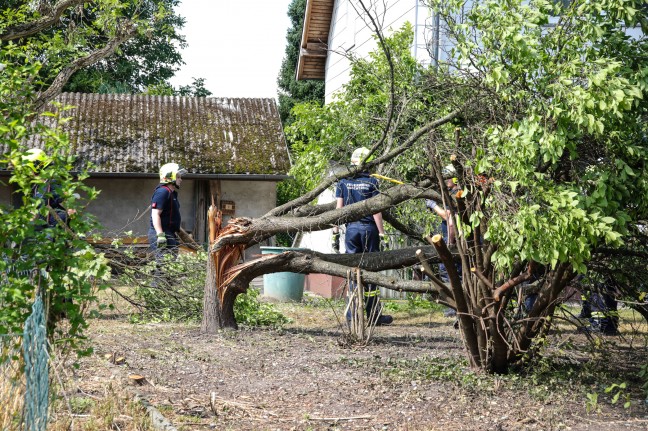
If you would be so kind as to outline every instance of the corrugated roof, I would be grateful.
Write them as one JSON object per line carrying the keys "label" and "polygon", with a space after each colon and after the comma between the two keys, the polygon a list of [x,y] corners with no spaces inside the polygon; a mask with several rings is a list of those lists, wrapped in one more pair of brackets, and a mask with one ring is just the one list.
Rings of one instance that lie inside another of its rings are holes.
{"label": "corrugated roof", "polygon": [[[291,165],[275,99],[243,99],[106,94],[62,93],[54,101],[74,107],[63,114],[71,119],[60,126],[69,136],[73,152],[79,156],[79,164],[89,162],[96,166],[91,172],[104,173],[155,173],[163,163],[176,162],[193,174],[285,174]],[[53,126],[58,120],[54,117],[46,117],[43,121]],[[33,147],[43,147],[42,140],[34,140],[28,144]]]}

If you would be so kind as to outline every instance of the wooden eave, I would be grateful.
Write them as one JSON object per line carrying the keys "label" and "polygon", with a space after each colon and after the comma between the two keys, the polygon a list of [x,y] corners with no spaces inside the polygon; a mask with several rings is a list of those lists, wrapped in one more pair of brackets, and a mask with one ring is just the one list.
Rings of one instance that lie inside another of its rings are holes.
{"label": "wooden eave", "polygon": [[297,66],[296,77],[297,80],[314,79],[324,80],[325,76],[325,68],[326,62],[330,28],[335,2],[335,0],[307,0],[299,58]]}

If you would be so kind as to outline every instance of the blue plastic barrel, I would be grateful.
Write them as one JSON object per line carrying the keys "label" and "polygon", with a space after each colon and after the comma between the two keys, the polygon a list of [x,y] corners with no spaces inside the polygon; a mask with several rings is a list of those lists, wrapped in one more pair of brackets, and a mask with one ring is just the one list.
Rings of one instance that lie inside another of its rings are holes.
{"label": "blue plastic barrel", "polygon": [[[281,301],[292,301],[301,302],[304,290],[305,274],[288,272],[279,272],[263,275],[263,286],[264,296]],[[283,247],[261,246],[262,255],[273,254],[279,254],[286,251],[297,250],[306,250],[302,248]]]}

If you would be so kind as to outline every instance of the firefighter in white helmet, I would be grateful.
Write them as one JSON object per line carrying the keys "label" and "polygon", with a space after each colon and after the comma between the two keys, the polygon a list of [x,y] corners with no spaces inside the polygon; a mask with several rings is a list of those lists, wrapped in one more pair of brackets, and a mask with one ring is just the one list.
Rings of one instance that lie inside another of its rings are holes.
{"label": "firefighter in white helmet", "polygon": [[[59,226],[59,224],[67,224],[69,217],[77,212],[72,209],[66,209],[63,205],[65,196],[63,194],[59,182],[54,179],[48,179],[43,183],[34,186],[32,190],[33,196],[41,201],[40,207],[45,206],[52,210],[45,216],[40,216],[35,219],[37,231],[41,231],[46,228],[51,228]],[[47,167],[51,161],[47,154],[40,148],[31,148],[25,152],[21,159],[22,165],[27,165],[37,174]]]}
{"label": "firefighter in white helmet", "polygon": [[180,231],[181,222],[180,205],[178,199],[178,190],[182,181],[182,175],[186,173],[186,169],[181,169],[177,163],[167,163],[161,167],[159,173],[160,179],[160,183],[154,191],[151,201],[151,213],[150,226],[148,234],[150,248],[157,258],[160,259],[165,251],[177,252],[178,241],[176,233]]}
{"label": "firefighter in white helmet", "polygon": [[[386,238],[383,224],[382,213],[377,213],[346,224],[345,243],[346,253],[356,253],[377,252],[381,250],[381,241],[384,249],[386,245]],[[337,202],[336,208],[341,208],[373,197],[378,194],[378,182],[376,178],[370,176],[369,172],[363,171],[350,178],[341,179],[336,186],[335,195]],[[381,307],[379,303],[379,290],[377,286],[368,283],[364,291],[366,315],[371,322],[377,325],[386,325],[391,324],[393,320],[392,316],[381,314]],[[370,152],[367,148],[362,147],[355,150],[351,157],[351,165],[358,166],[365,161]],[[333,249],[339,252],[339,231],[337,225],[333,229]],[[347,319],[351,320],[351,315],[347,314]]]}

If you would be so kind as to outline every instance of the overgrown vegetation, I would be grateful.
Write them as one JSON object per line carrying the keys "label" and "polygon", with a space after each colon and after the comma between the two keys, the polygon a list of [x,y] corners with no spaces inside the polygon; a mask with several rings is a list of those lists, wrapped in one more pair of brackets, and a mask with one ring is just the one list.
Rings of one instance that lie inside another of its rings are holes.
{"label": "overgrown vegetation", "polygon": [[[95,300],[97,293],[110,273],[104,256],[95,252],[85,239],[85,235],[97,228],[96,220],[86,211],[87,205],[98,195],[97,191],[82,184],[87,175],[84,171],[74,176],[70,173],[75,159],[66,137],[58,130],[45,127],[39,122],[39,116],[30,110],[29,100],[34,97],[34,89],[30,84],[37,78],[40,68],[39,62],[30,62],[16,46],[1,47],[0,60],[9,57],[21,60],[6,66],[0,73],[0,110],[6,118],[0,129],[0,146],[3,150],[0,165],[11,173],[7,183],[13,187],[15,206],[3,206],[0,210],[0,272],[2,276],[0,294],[0,333],[19,333],[35,299],[39,297],[43,299],[48,315],[48,335],[58,341],[83,353],[83,332],[87,325],[86,318],[88,303]],[[45,155],[43,160],[27,161],[25,142],[39,135],[45,142]],[[67,213],[57,213],[50,203],[57,195]],[[57,324],[63,316],[66,320],[64,325]]]}
{"label": "overgrown vegetation", "polygon": [[[131,321],[141,323],[154,321],[195,323],[201,320],[206,272],[207,253],[202,251],[194,253],[182,253],[177,256],[167,255],[162,265],[158,266],[153,259],[137,258],[132,251],[115,243],[117,254],[114,258],[129,263],[117,265],[120,273],[118,285],[112,288],[129,301],[136,308],[130,316]],[[234,310],[237,322],[246,326],[279,326],[288,322],[287,318],[275,309],[273,304],[261,301],[259,289],[249,288],[247,292],[238,296],[234,305]],[[117,257],[122,253],[121,258]]]}

